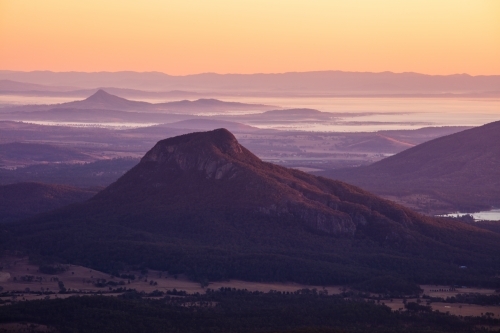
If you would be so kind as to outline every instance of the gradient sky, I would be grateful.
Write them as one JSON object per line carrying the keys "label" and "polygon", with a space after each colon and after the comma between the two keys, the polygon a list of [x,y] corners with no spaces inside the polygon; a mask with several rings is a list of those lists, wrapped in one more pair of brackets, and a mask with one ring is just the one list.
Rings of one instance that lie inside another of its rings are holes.
{"label": "gradient sky", "polygon": [[468,73],[474,75],[500,74],[500,0],[250,0],[91,0],[79,1],[57,0],[0,0],[0,69],[16,70],[91,71],[159,71],[176,75],[192,74],[202,72],[235,73],[279,72],[320,70],[417,72],[431,74]]}

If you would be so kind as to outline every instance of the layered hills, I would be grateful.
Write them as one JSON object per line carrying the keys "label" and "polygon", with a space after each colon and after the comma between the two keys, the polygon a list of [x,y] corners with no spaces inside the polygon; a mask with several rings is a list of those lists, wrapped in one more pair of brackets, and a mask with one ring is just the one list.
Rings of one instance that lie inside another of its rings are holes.
{"label": "layered hills", "polygon": [[16,116],[17,113],[39,111],[48,111],[56,109],[75,110],[104,110],[125,111],[148,112],[171,112],[178,113],[198,111],[199,112],[229,111],[256,110],[269,110],[276,107],[268,105],[221,101],[216,99],[199,99],[192,101],[188,100],[176,101],[161,103],[153,103],[130,100],[110,94],[100,89],[86,99],[58,104],[46,105],[31,105],[11,107],[3,109],[4,117],[7,115]]}
{"label": "layered hills", "polygon": [[[499,260],[489,255],[500,248],[500,235],[453,220],[428,218],[348,184],[315,176],[262,161],[241,145],[228,130],[219,130],[187,134],[159,141],[129,172],[88,201],[39,216],[8,227],[4,232],[3,246],[93,267],[112,272],[118,272],[132,266],[166,270],[173,274],[184,273],[196,280],[238,278],[248,280],[289,281],[330,284],[337,283],[353,283],[388,274],[417,282],[464,283],[471,281],[493,284],[500,265]],[[470,265],[473,269],[466,271],[458,269],[459,265]]]}
{"label": "layered hills", "polygon": [[462,210],[471,211],[500,206],[500,122],[495,122],[439,138],[426,142],[370,165],[356,168],[332,170],[320,173],[321,175],[351,183],[381,195],[397,197],[406,204],[414,206],[425,212],[433,212]]}

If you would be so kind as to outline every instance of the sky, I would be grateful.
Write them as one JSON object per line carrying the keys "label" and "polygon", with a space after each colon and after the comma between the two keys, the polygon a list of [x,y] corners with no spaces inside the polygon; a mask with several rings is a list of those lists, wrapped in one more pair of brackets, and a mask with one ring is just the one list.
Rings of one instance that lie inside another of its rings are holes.
{"label": "sky", "polygon": [[0,0],[0,69],[25,71],[40,70],[65,71],[158,71],[174,75],[183,75],[207,72],[226,73],[267,73],[315,71],[319,70],[416,72],[435,75],[462,73],[474,75],[500,75],[500,0],[220,0],[91,0],[79,1],[57,0]]}

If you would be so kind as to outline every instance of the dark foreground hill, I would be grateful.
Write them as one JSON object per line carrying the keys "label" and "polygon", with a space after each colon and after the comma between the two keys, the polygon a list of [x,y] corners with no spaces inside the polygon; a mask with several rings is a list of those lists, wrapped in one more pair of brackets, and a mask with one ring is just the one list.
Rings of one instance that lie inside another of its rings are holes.
{"label": "dark foreground hill", "polygon": [[59,208],[77,202],[82,202],[88,199],[94,195],[96,191],[77,188],[69,186],[37,183],[16,183],[18,184],[4,185],[0,186],[0,223],[10,222],[33,216],[37,214]]}
{"label": "dark foreground hill", "polygon": [[[196,280],[235,278],[262,281],[292,281],[318,284],[355,283],[386,275],[421,283],[496,284],[495,276],[500,270],[499,258],[490,254],[500,251],[500,235],[451,220],[428,218],[350,185],[264,162],[240,145],[233,135],[225,129],[189,134],[160,141],[126,174],[87,202],[51,212],[9,227],[1,234],[3,247],[84,265],[115,273],[134,267],[168,270],[171,274],[184,273]],[[469,266],[468,270],[458,269],[462,265]]]}
{"label": "dark foreground hill", "polygon": [[381,195],[389,195],[401,197],[424,211],[431,212],[436,211],[473,210],[488,209],[492,207],[500,207],[500,122],[494,122],[486,125],[429,141],[368,166],[356,168],[326,171],[321,173],[321,175],[351,183]]}

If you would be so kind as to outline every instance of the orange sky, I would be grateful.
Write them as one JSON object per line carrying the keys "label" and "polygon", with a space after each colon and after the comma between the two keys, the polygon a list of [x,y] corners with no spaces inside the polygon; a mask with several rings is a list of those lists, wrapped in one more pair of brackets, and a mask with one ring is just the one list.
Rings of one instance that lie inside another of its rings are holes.
{"label": "orange sky", "polygon": [[233,73],[279,72],[320,70],[417,72],[432,74],[468,73],[473,75],[486,74],[500,74],[500,0],[276,0],[91,0],[79,1],[57,0],[0,0],[0,69],[19,70],[88,71],[158,71],[178,75],[206,72]]}

